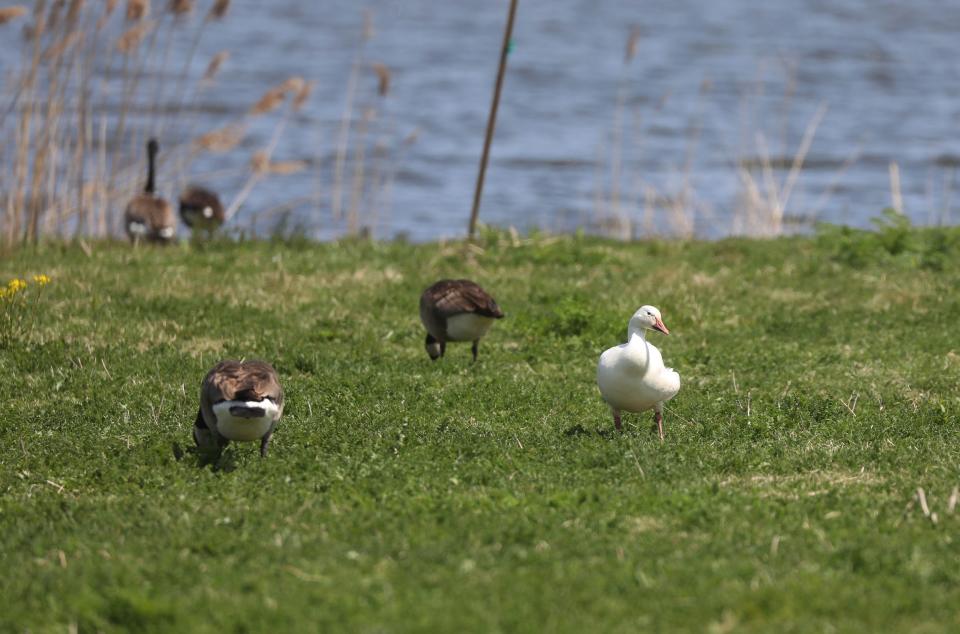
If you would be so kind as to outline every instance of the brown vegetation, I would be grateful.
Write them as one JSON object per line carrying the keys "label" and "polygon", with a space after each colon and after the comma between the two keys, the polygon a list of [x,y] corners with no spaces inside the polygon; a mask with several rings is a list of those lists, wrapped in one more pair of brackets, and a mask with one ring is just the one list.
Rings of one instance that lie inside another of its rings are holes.
{"label": "brown vegetation", "polygon": [[[197,130],[189,107],[203,91],[211,89],[230,52],[224,49],[212,57],[201,76],[193,78],[194,44],[179,75],[170,76],[168,54],[174,30],[193,30],[196,44],[209,22],[226,17],[230,2],[214,0],[201,20],[190,19],[196,7],[193,0],[169,0],[165,8],[178,19],[152,19],[149,0],[127,0],[124,11],[115,14],[117,2],[91,3],[38,0],[32,10],[22,6],[0,7],[0,25],[29,16],[19,65],[0,89],[0,130],[9,141],[0,151],[0,247],[7,248],[48,235],[63,237],[118,236],[125,202],[140,188],[141,148],[148,131],[165,141],[165,173],[172,175],[170,182],[180,181],[200,152],[230,152],[242,142],[251,118],[265,116],[288,100],[290,108],[281,116],[268,146],[257,151],[267,158],[266,169],[251,171],[254,182],[269,174],[291,173],[304,167],[299,161],[272,162],[270,158],[289,114],[298,111],[309,97],[312,84],[296,76],[271,89],[238,120],[224,121],[216,130]],[[186,138],[162,138],[175,118],[180,127],[194,128]],[[230,204],[234,212],[249,192],[249,187]]]}

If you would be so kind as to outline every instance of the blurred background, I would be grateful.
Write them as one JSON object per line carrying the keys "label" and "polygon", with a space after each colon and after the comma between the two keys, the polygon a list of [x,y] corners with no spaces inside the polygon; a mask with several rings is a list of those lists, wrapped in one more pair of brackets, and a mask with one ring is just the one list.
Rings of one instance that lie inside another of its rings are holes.
{"label": "blurred background", "polygon": [[[205,183],[218,191],[234,212],[228,226],[248,234],[295,233],[321,239],[357,234],[424,241],[465,235],[508,2],[451,3],[434,0],[155,2],[38,2],[0,26],[2,79],[0,173],[1,233],[8,243],[47,235],[116,235],[124,203],[143,186],[144,140],[154,134],[162,143],[158,191],[172,200],[187,182]],[[536,3],[520,1],[480,218],[489,225],[561,232],[579,230],[626,239],[650,236],[774,235],[807,230],[820,221],[865,226],[886,207],[898,208],[917,224],[955,223],[954,181],[960,160],[960,65],[956,62],[960,4],[946,1],[810,0],[763,4],[751,0],[643,2],[566,0]]]}

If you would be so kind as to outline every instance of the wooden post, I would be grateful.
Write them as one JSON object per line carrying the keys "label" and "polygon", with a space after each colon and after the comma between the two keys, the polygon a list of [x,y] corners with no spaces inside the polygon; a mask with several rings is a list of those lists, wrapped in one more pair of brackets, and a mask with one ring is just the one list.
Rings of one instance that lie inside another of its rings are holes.
{"label": "wooden post", "polygon": [[468,228],[468,236],[471,241],[475,239],[480,204],[490,149],[494,133],[498,108],[510,45],[514,21],[518,0],[510,0],[510,4],[507,22],[505,28],[497,77],[487,125],[485,138]]}

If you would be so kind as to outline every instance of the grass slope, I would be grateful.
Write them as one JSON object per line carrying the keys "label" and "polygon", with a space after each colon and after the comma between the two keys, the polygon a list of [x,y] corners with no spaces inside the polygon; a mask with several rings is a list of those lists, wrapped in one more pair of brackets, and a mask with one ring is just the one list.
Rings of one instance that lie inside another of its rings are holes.
{"label": "grass slope", "polygon": [[[960,259],[955,239],[936,234],[919,252],[848,233],[822,239],[620,244],[584,238],[538,238],[519,244],[493,234],[482,251],[447,245],[254,243],[132,250],[125,245],[97,244],[91,253],[51,245],[0,260],[0,277],[45,273],[53,276],[32,337],[0,350],[0,444],[0,630],[7,631],[289,631],[395,631],[946,632],[960,629],[960,511],[948,513],[949,495],[960,482],[960,343]],[[175,462],[170,443],[189,444],[201,376],[218,358],[243,356],[272,360],[282,376],[289,402],[268,459],[258,459],[255,444],[232,445],[219,468],[199,468],[193,455]],[[666,444],[658,443],[649,415],[626,417],[627,433],[616,434],[594,384],[595,361],[602,349],[623,341],[629,314],[642,303],[658,304],[673,335],[655,339],[684,386],[666,412]],[[469,276],[489,289],[508,313],[481,346],[480,362],[472,366],[468,345],[452,345],[442,362],[428,362],[416,308],[421,289],[440,276]],[[913,499],[923,486],[935,523]]]}

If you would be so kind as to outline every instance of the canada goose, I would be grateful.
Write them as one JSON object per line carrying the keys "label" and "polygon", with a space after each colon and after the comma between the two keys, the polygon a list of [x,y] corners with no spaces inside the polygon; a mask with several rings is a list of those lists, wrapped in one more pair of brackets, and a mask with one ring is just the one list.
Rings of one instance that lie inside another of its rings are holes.
{"label": "canada goose", "polygon": [[220,451],[231,441],[260,441],[260,453],[263,458],[267,455],[269,442],[283,411],[284,395],[275,370],[270,364],[262,361],[247,361],[223,360],[208,372],[202,383],[199,409],[193,431],[194,439],[199,449]]}
{"label": "canada goose", "polygon": [[183,222],[195,232],[202,231],[210,235],[223,224],[225,218],[224,213],[224,208],[217,194],[203,187],[195,185],[189,185],[181,194],[179,198],[179,211]]}
{"label": "canada goose", "polygon": [[664,437],[662,410],[665,402],[676,396],[680,388],[680,376],[671,368],[665,367],[660,351],[646,340],[647,330],[656,330],[666,335],[670,334],[662,319],[660,311],[652,306],[643,306],[635,312],[628,323],[628,343],[607,349],[600,357],[597,370],[597,383],[602,396],[611,408],[616,429],[621,431],[621,411],[638,412],[654,409],[654,418],[661,441]]}
{"label": "canada goose", "polygon": [[420,318],[427,331],[425,345],[426,350],[432,361],[444,356],[447,341],[472,341],[473,361],[477,359],[479,341],[487,332],[495,319],[503,318],[504,314],[493,298],[477,284],[469,280],[439,280],[423,292],[420,299]]}
{"label": "canada goose", "polygon": [[173,240],[176,228],[175,219],[172,209],[168,202],[155,194],[155,161],[159,148],[158,142],[152,138],[147,143],[148,173],[144,192],[134,197],[127,206],[125,212],[125,228],[130,239],[135,242],[142,240],[161,243],[166,243]]}

